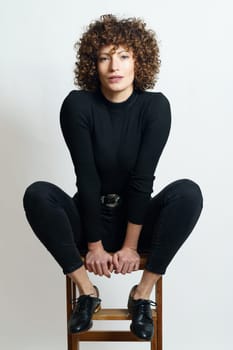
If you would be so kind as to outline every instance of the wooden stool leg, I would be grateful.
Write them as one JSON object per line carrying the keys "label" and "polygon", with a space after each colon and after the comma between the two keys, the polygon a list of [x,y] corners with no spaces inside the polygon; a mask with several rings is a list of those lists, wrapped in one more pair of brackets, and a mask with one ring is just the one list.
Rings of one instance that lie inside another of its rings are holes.
{"label": "wooden stool leg", "polygon": [[[67,325],[72,311],[72,299],[76,298],[76,286],[68,276],[66,276],[66,289],[67,315]],[[68,327],[67,329],[67,338],[68,350],[79,350],[79,343],[76,344],[76,342],[74,336],[68,332]]]}
{"label": "wooden stool leg", "polygon": [[[72,293],[71,280],[67,275],[66,277],[66,297],[67,315],[67,324],[69,319],[69,318],[71,314],[72,308],[71,301]],[[68,350],[71,350],[72,348],[72,341],[71,334],[69,334],[68,329],[67,327],[67,340]]]}
{"label": "wooden stool leg", "polygon": [[155,288],[155,300],[157,304],[156,310],[157,318],[155,319],[153,319],[154,325],[154,334],[152,339],[151,340],[151,350],[162,350],[162,317],[161,319],[162,313],[162,287],[162,276],[158,281]]}
{"label": "wooden stool leg", "polygon": [[162,350],[162,320],[162,291],[163,293],[162,286],[162,277],[160,277],[156,285],[156,294],[157,312],[157,342],[158,346],[156,350]]}
{"label": "wooden stool leg", "polygon": [[154,327],[154,334],[151,340],[151,350],[158,350],[158,345],[157,330],[157,320],[156,318],[154,319],[153,317]]}

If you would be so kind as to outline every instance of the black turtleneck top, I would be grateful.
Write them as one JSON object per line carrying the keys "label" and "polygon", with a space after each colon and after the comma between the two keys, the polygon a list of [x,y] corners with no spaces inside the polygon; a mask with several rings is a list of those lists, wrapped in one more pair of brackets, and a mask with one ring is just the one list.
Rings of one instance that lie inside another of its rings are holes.
{"label": "black turtleneck top", "polygon": [[170,104],[165,95],[160,92],[141,92],[134,90],[126,101],[118,103],[112,102],[106,99],[99,89],[96,93],[80,90],[73,90],[67,95],[62,104],[60,114],[61,128],[73,162],[76,176],[76,182],[79,199],[82,209],[82,218],[88,242],[93,242],[101,240],[101,203],[100,198],[102,194],[115,193],[124,195],[127,200],[127,220],[135,224],[143,225],[145,215],[153,189],[154,173],[161,154],[167,141],[171,124],[171,115]]}

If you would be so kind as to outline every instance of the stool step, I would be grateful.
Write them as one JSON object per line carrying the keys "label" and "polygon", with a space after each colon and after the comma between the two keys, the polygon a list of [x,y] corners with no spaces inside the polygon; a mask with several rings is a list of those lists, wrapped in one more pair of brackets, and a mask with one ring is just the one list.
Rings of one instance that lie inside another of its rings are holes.
{"label": "stool step", "polygon": [[134,334],[129,331],[89,331],[87,332],[77,334],[73,334],[72,336],[78,338],[78,341],[111,341],[119,341],[123,342],[128,341],[147,341],[136,337]]}
{"label": "stool step", "polygon": [[[122,309],[108,308],[104,308],[102,309],[101,309],[93,315],[93,320],[130,320],[131,318],[131,317],[128,312],[128,309]],[[156,311],[154,310],[152,310],[152,314],[154,321],[156,318]]]}

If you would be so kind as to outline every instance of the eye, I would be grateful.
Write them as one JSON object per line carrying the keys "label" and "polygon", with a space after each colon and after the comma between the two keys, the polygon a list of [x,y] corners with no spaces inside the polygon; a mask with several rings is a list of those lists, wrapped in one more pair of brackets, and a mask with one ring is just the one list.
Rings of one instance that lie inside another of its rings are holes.
{"label": "eye", "polygon": [[102,62],[106,61],[110,58],[106,57],[99,57],[99,61]]}
{"label": "eye", "polygon": [[121,55],[121,57],[123,60],[129,58],[129,56],[127,55]]}

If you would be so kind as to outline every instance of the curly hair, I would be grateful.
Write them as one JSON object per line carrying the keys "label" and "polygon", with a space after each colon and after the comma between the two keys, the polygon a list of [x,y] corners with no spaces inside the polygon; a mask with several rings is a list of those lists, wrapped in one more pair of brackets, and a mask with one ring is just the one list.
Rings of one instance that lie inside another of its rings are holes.
{"label": "curly hair", "polygon": [[113,45],[116,49],[120,44],[128,49],[132,49],[135,60],[135,67],[134,88],[143,91],[147,89],[153,88],[157,80],[157,75],[159,72],[161,61],[159,58],[159,49],[155,31],[146,29],[146,24],[142,19],[133,17],[125,19],[119,19],[115,16],[110,14],[100,16],[100,19],[90,23],[87,29],[79,40],[75,43],[74,48],[77,52],[74,73],[75,73],[74,84],[85,90],[94,91],[98,89],[100,85],[97,69],[98,52],[102,46]]}

